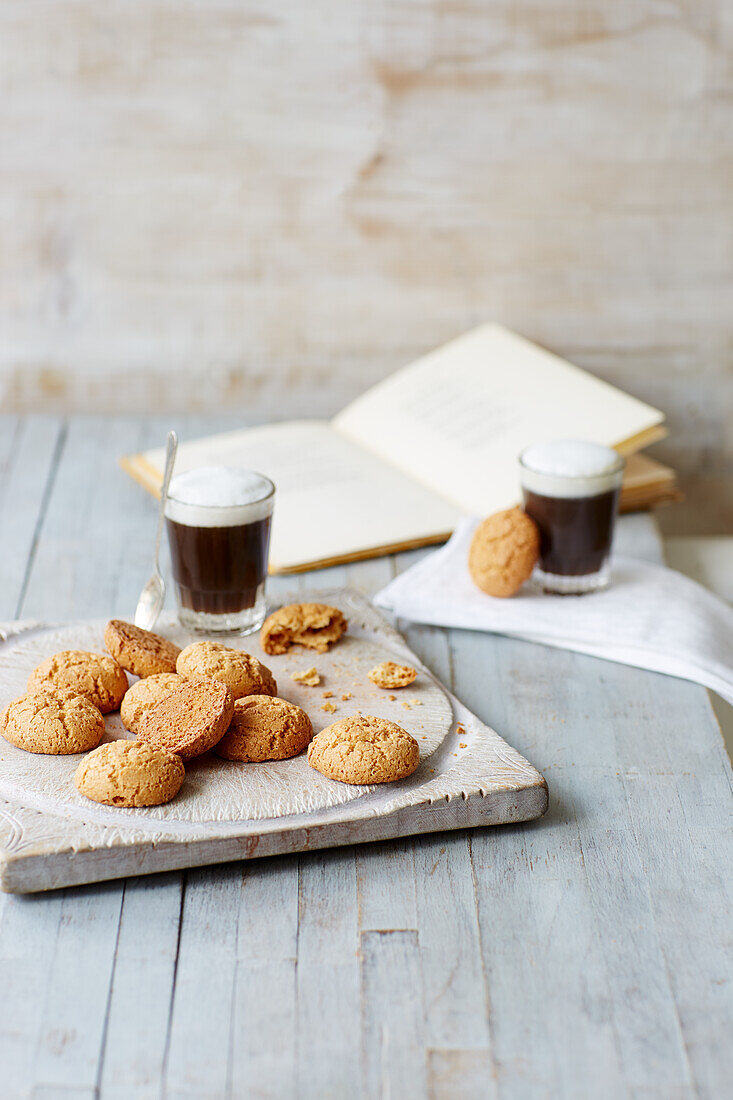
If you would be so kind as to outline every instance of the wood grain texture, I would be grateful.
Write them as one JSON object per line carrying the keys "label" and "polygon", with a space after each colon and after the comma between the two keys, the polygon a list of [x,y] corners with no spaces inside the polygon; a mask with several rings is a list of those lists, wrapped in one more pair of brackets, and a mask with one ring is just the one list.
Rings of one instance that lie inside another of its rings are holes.
{"label": "wood grain texture", "polygon": [[327,414],[390,371],[483,319],[498,319],[667,411],[674,434],[663,453],[688,471],[729,474],[733,460],[730,323],[733,127],[729,108],[731,25],[725,0],[674,4],[555,0],[545,5],[437,0],[391,3],[317,3],[137,0],[100,11],[97,3],[6,0],[0,13],[0,57],[6,94],[0,133],[5,162],[0,206],[3,346],[0,355],[0,391],[11,410],[247,409],[289,414]]}
{"label": "wood grain texture", "polygon": [[171,1003],[178,953],[178,935],[181,911],[181,872],[156,876],[152,881],[146,878],[129,879],[124,883],[112,978],[110,983],[103,1048],[104,1057],[99,1059],[98,1083],[102,1094],[115,1100],[125,1100],[137,1096],[153,1096],[162,1079],[166,1058],[169,1012],[161,1012],[161,1004]]}
{"label": "wood grain texture", "polygon": [[[145,878],[29,899],[0,895],[0,1052],[4,1097],[156,1098],[167,1093],[196,1099],[307,1096],[329,1084],[341,1096],[520,1100],[544,1097],[715,1100],[727,1094],[731,1077],[731,864],[730,843],[731,772],[704,692],[691,684],[517,641],[419,627],[409,631],[409,644],[479,715],[499,728],[546,772],[554,794],[550,815],[541,823],[444,836]],[[141,491],[118,514],[95,515],[96,481],[116,489],[114,460],[101,435],[91,466],[75,483],[65,475],[63,449],[41,474],[41,484],[57,468],[46,511],[82,506],[91,533],[104,522],[149,544],[155,520],[151,503]],[[69,607],[68,581],[55,585],[49,562],[66,553],[59,517],[48,526],[38,497],[36,565],[28,571],[27,602],[60,617]],[[321,575],[317,583],[381,585],[409,559],[405,556]],[[116,612],[127,613],[147,572],[147,556],[141,555],[113,593]],[[71,578],[75,614],[100,614],[91,583],[80,569]],[[210,1051],[200,1040],[204,1012],[221,1024]],[[130,420],[108,446],[134,443],[142,430]],[[17,605],[24,570],[2,596]],[[161,420],[142,432],[152,443],[169,425]],[[437,877],[442,893],[433,905],[428,879]],[[82,439],[82,425],[72,420],[68,439]],[[471,1019],[461,1015],[463,997],[475,1009]],[[90,557],[90,577],[102,575]]]}
{"label": "wood grain texture", "polygon": [[0,613],[4,618],[17,617],[24,599],[29,573],[32,568],[60,454],[65,444],[66,429],[64,423],[51,418],[36,417],[18,420],[3,417],[0,432],[0,469],[2,476],[0,495],[0,528],[3,532],[4,544],[0,560]]}

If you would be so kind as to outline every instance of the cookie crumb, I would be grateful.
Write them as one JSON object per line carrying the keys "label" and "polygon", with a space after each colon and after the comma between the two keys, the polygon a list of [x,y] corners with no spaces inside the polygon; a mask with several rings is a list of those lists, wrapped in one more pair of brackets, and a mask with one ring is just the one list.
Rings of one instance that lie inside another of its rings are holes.
{"label": "cookie crumb", "polygon": [[402,701],[401,705],[403,708],[408,710],[411,709],[411,704],[407,701]]}
{"label": "cookie crumb", "polygon": [[316,668],[312,667],[306,670],[296,671],[291,674],[291,679],[296,682],[301,683],[307,686],[318,686],[321,682],[321,678]]}
{"label": "cookie crumb", "polygon": [[337,707],[333,703],[327,702],[321,705],[321,710],[327,713],[334,713],[337,711]]}
{"label": "cookie crumb", "polygon": [[415,706],[422,706],[424,702],[420,699],[415,698],[411,700],[412,705]]}
{"label": "cookie crumb", "polygon": [[343,701],[347,701],[352,698],[352,693],[347,691],[348,692],[344,692],[341,696],[341,700]]}
{"label": "cookie crumb", "polygon": [[368,677],[377,687],[388,690],[403,688],[414,682],[417,676],[417,670],[410,666],[399,665],[391,661],[385,661],[371,669],[368,673]]}
{"label": "cookie crumb", "polygon": [[460,735],[464,735],[466,732],[465,727],[460,723],[458,723],[456,727],[456,734],[460,736]]}
{"label": "cookie crumb", "polygon": [[467,743],[465,742],[459,742],[459,748],[464,749],[467,747]]}
{"label": "cookie crumb", "polygon": [[387,698],[391,701],[395,701],[396,700],[396,696],[394,694],[390,694]]}
{"label": "cookie crumb", "polygon": [[334,692],[329,690],[322,692],[322,697],[325,699],[333,698],[334,694]]}

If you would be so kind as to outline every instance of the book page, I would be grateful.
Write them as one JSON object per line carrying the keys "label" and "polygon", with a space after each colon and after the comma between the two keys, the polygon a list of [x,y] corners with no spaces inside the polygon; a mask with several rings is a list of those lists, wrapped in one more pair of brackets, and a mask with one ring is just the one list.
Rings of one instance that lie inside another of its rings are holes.
{"label": "book page", "polygon": [[[375,549],[423,542],[451,532],[459,516],[456,508],[335,431],[325,422],[303,421],[237,431],[180,444],[174,473],[202,465],[230,465],[255,469],[269,477],[277,485],[271,541],[271,569],[275,572],[367,553]],[[136,458],[150,473],[150,480],[160,485],[165,452],[161,447]]]}
{"label": "book page", "polygon": [[398,469],[456,504],[464,512],[481,516],[519,501],[518,454],[528,445],[557,438],[580,438],[618,447],[662,424],[663,414],[499,326],[485,324],[403,369],[348,406],[333,422],[337,431],[369,448]]}

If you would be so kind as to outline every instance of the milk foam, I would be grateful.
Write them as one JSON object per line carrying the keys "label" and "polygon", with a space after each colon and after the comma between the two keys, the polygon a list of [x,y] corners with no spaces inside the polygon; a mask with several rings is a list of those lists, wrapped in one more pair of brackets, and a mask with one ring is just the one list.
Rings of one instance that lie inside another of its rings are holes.
{"label": "milk foam", "polygon": [[521,478],[523,487],[541,495],[570,498],[592,496],[612,490],[620,485],[623,471],[623,459],[611,448],[595,443],[576,440],[559,440],[530,446],[521,454]]}
{"label": "milk foam", "polygon": [[165,510],[166,517],[180,524],[196,527],[218,527],[237,526],[254,522],[271,515],[273,483],[261,474],[251,471],[222,466],[205,466],[181,473],[172,478]]}

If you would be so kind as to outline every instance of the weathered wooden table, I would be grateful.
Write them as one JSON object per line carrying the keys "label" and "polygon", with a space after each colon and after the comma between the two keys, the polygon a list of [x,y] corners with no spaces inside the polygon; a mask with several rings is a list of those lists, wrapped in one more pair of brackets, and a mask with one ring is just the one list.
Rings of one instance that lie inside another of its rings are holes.
{"label": "weathered wooden table", "polygon": [[[537,823],[415,838],[397,842],[122,881],[38,896],[0,896],[0,1097],[171,1097],[432,1097],[671,1098],[730,1096],[733,1077],[731,771],[705,691],[676,680],[507,639],[401,625],[412,646],[461,698],[543,771],[551,788],[551,812]],[[161,441],[168,423],[122,419],[0,419],[0,615],[58,619],[131,614],[140,585],[149,572],[155,503],[117,469],[116,457]],[[406,555],[302,577],[301,586],[349,583],[371,593],[414,559]],[[184,436],[233,425],[231,421],[174,418]],[[273,592],[294,583],[274,580]]]}

